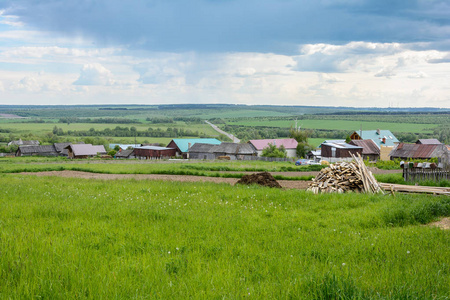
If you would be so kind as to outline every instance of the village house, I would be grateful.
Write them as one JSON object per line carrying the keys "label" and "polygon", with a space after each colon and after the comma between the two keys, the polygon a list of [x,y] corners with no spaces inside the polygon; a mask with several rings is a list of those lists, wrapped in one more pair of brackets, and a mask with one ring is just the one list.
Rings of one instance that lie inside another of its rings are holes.
{"label": "village house", "polygon": [[435,139],[420,139],[416,141],[416,144],[422,144],[433,145],[437,145],[442,144],[439,140]]}
{"label": "village house", "polygon": [[129,149],[125,150],[119,149],[114,156],[114,158],[121,159],[130,159],[135,158],[134,151],[134,149]]}
{"label": "village house", "polygon": [[103,145],[81,144],[71,144],[66,147],[67,150],[68,148],[68,158],[74,159],[75,158],[86,158],[93,157],[99,155],[105,155],[106,151]]}
{"label": "village house", "polygon": [[176,150],[177,149],[168,147],[152,146],[140,146],[142,147],[138,147],[134,148],[134,156],[139,159],[158,159],[174,157],[176,156]]}
{"label": "village house", "polygon": [[400,143],[392,150],[390,154],[391,160],[398,159],[406,160],[411,159],[426,159],[437,158],[442,157],[448,154],[448,150],[446,145],[440,144],[412,144]]}
{"label": "village house", "polygon": [[371,130],[355,131],[350,135],[350,139],[353,140],[365,140],[370,139],[374,141],[376,145],[380,148],[382,146],[393,147],[399,143],[399,140],[388,130],[383,130],[377,129],[375,130]]}
{"label": "village house", "polygon": [[189,148],[189,159],[198,159],[213,160],[215,159],[215,155],[209,150],[215,146],[214,144],[196,143],[194,145]]}
{"label": "village house", "polygon": [[15,156],[19,157],[20,156],[57,156],[59,155],[54,145],[40,145],[32,146],[29,145],[25,146],[19,146],[18,150],[16,151]]}
{"label": "village house", "polygon": [[348,161],[352,161],[352,155],[356,155],[359,153],[362,157],[363,148],[359,146],[352,145],[347,143],[343,140],[336,140],[332,141],[326,141],[321,144],[321,154],[322,160],[325,160],[329,162]]}
{"label": "village house", "polygon": [[379,159],[380,155],[380,149],[371,138],[366,140],[353,140],[348,143],[351,145],[358,146],[363,148],[362,152],[362,156],[364,160],[368,159],[370,161],[375,162]]}
{"label": "village house", "polygon": [[199,143],[195,143],[189,150],[189,159],[211,159],[226,158],[232,160],[240,160],[246,157],[251,156],[256,156],[256,152],[250,144],[230,143],[222,143],[218,145]]}
{"label": "village house", "polygon": [[274,145],[278,148],[282,146],[286,149],[287,155],[287,157],[297,157],[296,150],[298,143],[295,139],[290,138],[288,139],[267,139],[253,140],[249,140],[248,143],[253,147],[257,154],[257,156],[261,156],[262,154],[263,149],[268,148],[269,144]]}
{"label": "village house", "polygon": [[313,160],[315,162],[320,162],[321,160],[321,151],[320,149],[318,150],[312,150],[306,153],[305,158],[309,160]]}
{"label": "village house", "polygon": [[196,143],[200,143],[218,145],[222,142],[214,138],[197,138],[195,139],[173,139],[167,146],[167,148],[173,148],[177,151],[175,156],[186,158],[189,158],[189,149]]}

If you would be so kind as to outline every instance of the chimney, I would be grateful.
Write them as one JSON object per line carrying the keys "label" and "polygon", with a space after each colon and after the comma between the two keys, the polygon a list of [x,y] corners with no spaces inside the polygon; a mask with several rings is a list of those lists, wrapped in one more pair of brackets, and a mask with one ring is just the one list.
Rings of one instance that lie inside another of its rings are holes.
{"label": "chimney", "polygon": [[386,142],[386,137],[383,137],[382,139],[382,143],[385,144]]}
{"label": "chimney", "polygon": [[380,135],[380,129],[377,129],[376,132],[377,135]]}

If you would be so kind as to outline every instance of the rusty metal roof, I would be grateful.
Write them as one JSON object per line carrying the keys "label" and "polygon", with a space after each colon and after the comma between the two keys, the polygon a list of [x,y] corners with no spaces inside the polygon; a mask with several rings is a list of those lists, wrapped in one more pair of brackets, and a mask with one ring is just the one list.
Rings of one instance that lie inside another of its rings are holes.
{"label": "rusty metal roof", "polygon": [[367,139],[365,140],[352,140],[352,141],[348,143],[357,146],[359,146],[363,148],[363,150],[362,154],[365,155],[371,155],[375,154],[376,155],[380,155],[380,149],[375,142],[371,139]]}
{"label": "rusty metal roof", "polygon": [[438,151],[439,153],[443,145],[431,144],[410,144],[400,143],[396,148],[391,151],[390,156],[396,158],[407,158],[422,159],[426,159],[439,156]]}

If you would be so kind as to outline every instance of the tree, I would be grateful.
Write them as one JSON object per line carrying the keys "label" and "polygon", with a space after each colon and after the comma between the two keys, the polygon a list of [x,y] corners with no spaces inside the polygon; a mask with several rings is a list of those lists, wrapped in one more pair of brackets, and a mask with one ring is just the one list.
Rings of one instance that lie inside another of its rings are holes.
{"label": "tree", "polygon": [[274,157],[285,158],[287,155],[286,149],[285,149],[283,145],[282,145],[278,148],[274,145],[270,143],[269,143],[267,147],[263,149],[261,156],[266,157]]}
{"label": "tree", "polygon": [[296,155],[299,157],[303,158],[305,157],[307,152],[314,148],[312,146],[308,144],[308,136],[309,132],[305,131],[298,130],[292,127],[291,126],[289,133],[290,137],[295,139],[298,143],[297,147],[296,148]]}

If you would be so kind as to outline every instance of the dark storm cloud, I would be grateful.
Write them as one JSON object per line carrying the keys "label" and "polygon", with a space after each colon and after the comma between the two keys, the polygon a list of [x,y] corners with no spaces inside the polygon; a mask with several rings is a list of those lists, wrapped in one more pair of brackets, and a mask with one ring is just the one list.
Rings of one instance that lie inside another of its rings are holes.
{"label": "dark storm cloud", "polygon": [[310,43],[325,43],[342,44],[352,41],[391,42],[437,42],[449,39],[450,29],[450,8],[449,1],[380,0],[376,1],[334,0],[192,0],[136,0],[132,1],[114,0],[48,0],[44,1],[24,0],[6,0],[0,3],[0,9],[5,9],[6,13],[18,16],[21,21],[37,29],[55,31],[64,36],[84,36],[93,39],[99,45],[121,45],[136,49],[173,52],[189,51],[210,52],[245,51],[287,53],[295,53],[298,45]]}

